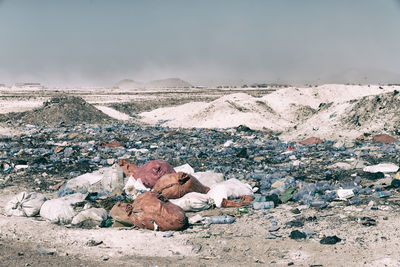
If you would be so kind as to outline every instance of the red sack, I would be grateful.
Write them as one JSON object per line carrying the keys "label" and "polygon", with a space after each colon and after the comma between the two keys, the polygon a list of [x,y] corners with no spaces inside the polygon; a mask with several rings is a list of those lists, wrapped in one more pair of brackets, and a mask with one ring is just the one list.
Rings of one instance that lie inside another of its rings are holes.
{"label": "red sack", "polygon": [[123,168],[123,171],[126,177],[134,176],[137,171],[139,167],[135,165],[124,159],[119,159],[117,164]]}
{"label": "red sack", "polygon": [[173,204],[163,197],[154,193],[149,191],[138,196],[132,205],[133,208],[130,217],[130,221],[136,226],[140,228],[144,228],[154,230],[155,227],[158,227],[158,230],[164,231],[177,230],[182,230],[188,227],[188,220],[183,209],[178,206]]}
{"label": "red sack", "polygon": [[181,172],[176,173],[168,174],[163,176],[158,180],[153,189],[157,193],[169,199],[173,199],[180,198],[186,194],[192,192],[196,192],[200,193],[205,194],[210,190],[210,188],[202,184],[194,177],[188,174]]}
{"label": "red sack", "polygon": [[147,187],[149,188],[153,188],[159,178],[166,174],[173,173],[175,173],[175,171],[167,162],[163,161],[159,161],[153,160],[155,161],[150,161],[148,162],[144,165],[138,168],[134,176],[135,179],[141,179],[142,183]]}

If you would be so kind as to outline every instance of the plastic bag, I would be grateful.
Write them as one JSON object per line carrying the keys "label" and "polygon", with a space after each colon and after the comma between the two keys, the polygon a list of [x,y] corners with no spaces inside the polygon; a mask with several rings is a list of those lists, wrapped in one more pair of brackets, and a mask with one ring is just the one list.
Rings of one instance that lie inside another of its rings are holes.
{"label": "plastic bag", "polygon": [[144,186],[140,178],[136,180],[132,178],[130,178],[125,185],[125,186],[123,189],[126,194],[135,197],[139,194],[150,190],[150,189]]}
{"label": "plastic bag", "polygon": [[193,168],[188,164],[183,164],[185,165],[178,166],[174,168],[175,172],[182,172],[187,173],[193,175],[195,172]]}
{"label": "plastic bag", "polygon": [[253,195],[252,189],[250,185],[244,183],[234,178],[214,185],[208,193],[207,193],[210,198],[213,199],[217,207],[221,207],[221,206],[223,199],[236,198],[238,198],[245,195]]}
{"label": "plastic bag", "polygon": [[386,173],[390,173],[397,172],[399,168],[400,167],[395,164],[391,163],[381,163],[379,164],[365,167],[363,170],[365,172],[374,173],[381,172]]}
{"label": "plastic bag", "polygon": [[203,194],[195,192],[191,192],[178,199],[172,199],[169,201],[180,207],[185,211],[199,211],[204,210],[210,208],[213,203],[213,202],[207,194]]}
{"label": "plastic bag", "polygon": [[214,172],[215,171],[208,171],[204,172],[197,172],[192,175],[197,178],[202,184],[206,186],[211,187],[218,183],[223,182],[224,180],[223,174]]}
{"label": "plastic bag", "polygon": [[48,220],[53,223],[64,224],[69,224],[77,213],[74,209],[72,205],[80,202],[84,201],[88,194],[75,193],[75,194],[68,195],[64,197],[50,200],[46,201],[42,206],[40,210],[40,216]]}
{"label": "plastic bag", "polygon": [[64,185],[63,185],[61,190],[70,190],[74,192],[88,191],[97,192],[103,191],[107,191],[111,192],[118,188],[122,189],[124,187],[123,174],[123,170],[118,164],[114,164],[114,165],[110,167],[102,168],[94,172],[81,175],[70,180]]}
{"label": "plastic bag", "polygon": [[77,214],[73,219],[71,223],[73,225],[83,228],[90,228],[94,227],[99,226],[106,220],[108,216],[106,210],[102,208],[91,208],[82,211]]}
{"label": "plastic bag", "polygon": [[26,193],[28,192],[21,192],[13,197],[5,206],[4,209],[7,215],[18,216],[25,216],[30,217],[34,216],[38,214],[43,204],[46,200],[46,198],[43,194],[34,192]]}

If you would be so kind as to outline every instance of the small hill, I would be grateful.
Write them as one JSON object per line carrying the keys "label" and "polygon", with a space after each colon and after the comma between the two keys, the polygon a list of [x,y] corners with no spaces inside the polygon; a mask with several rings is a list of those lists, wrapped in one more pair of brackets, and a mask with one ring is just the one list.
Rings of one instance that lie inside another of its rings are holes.
{"label": "small hill", "polygon": [[177,78],[167,78],[169,79],[156,80],[146,83],[145,87],[148,88],[191,88],[192,86],[191,84],[181,79]]}
{"label": "small hill", "polygon": [[108,123],[113,121],[113,119],[79,97],[71,96],[63,96],[59,97],[55,97],[44,103],[42,107],[29,111],[18,113],[13,113],[5,114],[7,120],[20,121],[23,123],[48,126],[54,126],[62,123],[66,125],[85,124],[91,124]]}

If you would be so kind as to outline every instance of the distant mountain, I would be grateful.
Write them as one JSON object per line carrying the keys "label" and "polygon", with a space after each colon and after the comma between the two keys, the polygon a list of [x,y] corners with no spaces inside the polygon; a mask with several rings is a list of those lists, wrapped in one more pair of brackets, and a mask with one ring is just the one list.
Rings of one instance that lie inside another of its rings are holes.
{"label": "distant mountain", "polygon": [[121,89],[139,89],[143,87],[143,85],[139,82],[129,79],[123,79],[115,84],[115,87],[117,87]]}
{"label": "distant mountain", "polygon": [[154,80],[145,84],[145,87],[148,88],[189,88],[193,87],[191,84],[181,79],[177,78],[167,78],[169,79],[155,80]]}

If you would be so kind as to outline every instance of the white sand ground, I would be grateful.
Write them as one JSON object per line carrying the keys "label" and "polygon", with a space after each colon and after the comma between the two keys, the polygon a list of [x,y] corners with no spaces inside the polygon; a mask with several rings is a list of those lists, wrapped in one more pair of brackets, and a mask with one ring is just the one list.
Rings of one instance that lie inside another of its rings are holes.
{"label": "white sand ground", "polygon": [[[244,93],[236,93],[223,96],[211,102],[194,102],[173,107],[161,108],[148,112],[142,112],[140,121],[152,125],[159,124],[165,126],[190,128],[194,127],[207,128],[226,128],[238,126],[242,124],[254,129],[268,129],[281,132],[280,138],[284,140],[299,140],[309,136],[316,136],[327,140],[348,139],[353,139],[364,132],[375,133],[382,133],[393,127],[393,115],[381,119],[381,114],[375,116],[369,125],[364,125],[356,129],[343,125],[342,121],[356,105],[362,97],[382,94],[396,90],[400,91],[400,86],[354,85],[327,84],[323,86],[303,88],[292,87],[280,89],[262,97],[253,97]],[[116,119],[124,121],[133,119],[128,115],[106,106],[111,103],[128,102],[132,100],[149,99],[156,100],[161,97],[168,97],[168,94],[138,94],[127,91],[93,91],[65,90],[69,94],[75,94],[80,96],[106,114]],[[5,97],[0,100],[0,113],[28,111],[38,107],[50,97],[36,96],[27,94],[31,97],[26,98],[20,97],[18,101],[9,97]],[[0,135],[12,135],[15,131],[0,125]],[[213,90],[205,92],[194,92],[202,96],[209,93]],[[10,92],[1,92],[2,95],[7,96]],[[322,103],[332,103],[321,108]],[[182,95],[189,92],[185,91]]]}
{"label": "white sand ground", "polygon": [[[357,100],[369,95],[378,95],[400,89],[400,87],[373,85],[369,86],[341,85],[334,84],[308,88],[298,88],[292,87],[281,89],[260,98],[253,97],[246,94],[240,93],[224,96],[210,103],[199,102],[187,104],[175,107],[162,108],[140,114],[143,122],[154,124],[161,122],[161,126],[180,127],[224,128],[235,127],[243,124],[254,129],[269,129],[282,132],[281,138],[285,140],[297,139],[312,135],[327,139],[353,139],[363,132],[382,131],[382,124],[377,124],[355,130],[343,127],[341,120],[354,106]],[[308,117],[300,111],[305,108],[315,113]],[[333,103],[327,108],[318,109],[322,103]]]}
{"label": "white sand ground", "polygon": [[128,121],[133,118],[124,113],[118,111],[112,108],[104,106],[99,105],[95,105],[95,107],[104,113],[113,118],[119,120],[126,121]]}
{"label": "white sand ground", "polygon": [[39,107],[42,105],[43,101],[39,100],[19,100],[15,101],[5,100],[0,100],[0,114],[3,114],[11,112],[22,112],[34,109]]}

